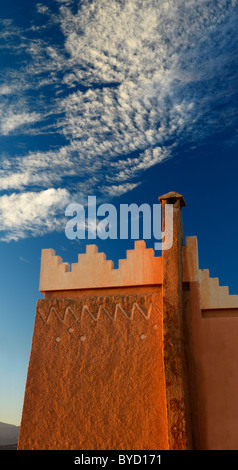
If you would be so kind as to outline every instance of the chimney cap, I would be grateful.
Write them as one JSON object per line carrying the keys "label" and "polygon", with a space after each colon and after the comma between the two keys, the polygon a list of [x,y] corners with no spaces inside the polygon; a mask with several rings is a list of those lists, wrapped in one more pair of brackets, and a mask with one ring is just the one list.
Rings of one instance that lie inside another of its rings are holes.
{"label": "chimney cap", "polygon": [[[180,205],[181,207],[185,207],[186,205],[184,198],[181,194],[180,194],[176,192],[172,191],[159,197],[159,200],[162,205],[162,201],[167,200],[167,203],[173,203],[173,204],[179,200],[180,201]],[[169,201],[172,200],[171,202]],[[172,202],[173,201],[175,202]]]}

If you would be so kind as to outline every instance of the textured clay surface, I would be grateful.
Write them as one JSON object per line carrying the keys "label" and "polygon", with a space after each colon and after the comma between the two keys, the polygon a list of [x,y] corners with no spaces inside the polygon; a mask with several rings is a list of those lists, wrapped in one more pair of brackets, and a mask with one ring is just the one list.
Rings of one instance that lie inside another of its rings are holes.
{"label": "textured clay surface", "polygon": [[[166,390],[168,429],[169,446],[170,450],[183,450],[192,448],[189,402],[189,394],[187,382],[187,375],[185,358],[184,353],[184,337],[183,333],[184,327],[184,316],[182,298],[183,267],[182,248],[183,237],[182,232],[182,216],[181,209],[185,204],[182,196],[175,193],[170,193],[161,197],[173,205],[173,246],[168,250],[162,251],[163,269],[163,318],[164,340],[164,359]],[[163,226],[165,223],[163,209]]]}
{"label": "textured clay surface", "polygon": [[71,449],[88,450],[109,449],[125,450],[168,449],[163,350],[161,294],[135,295],[44,300],[38,300],[31,355],[30,359],[18,449]]}

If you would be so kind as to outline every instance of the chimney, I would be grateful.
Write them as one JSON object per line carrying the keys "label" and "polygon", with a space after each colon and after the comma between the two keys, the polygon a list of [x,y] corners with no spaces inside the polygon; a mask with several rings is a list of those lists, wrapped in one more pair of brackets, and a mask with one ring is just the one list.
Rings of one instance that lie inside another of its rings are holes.
{"label": "chimney", "polygon": [[162,284],[163,288],[163,318],[164,340],[164,356],[167,406],[168,431],[169,447],[171,450],[182,449],[192,449],[192,443],[189,404],[189,399],[184,344],[184,332],[183,309],[182,294],[183,296],[183,265],[182,252],[183,240],[182,209],[186,204],[182,195],[175,192],[170,192],[158,198],[162,206],[163,220],[162,218],[163,230],[165,232],[165,204],[173,204],[173,243],[170,249],[162,251],[163,271],[163,280]]}

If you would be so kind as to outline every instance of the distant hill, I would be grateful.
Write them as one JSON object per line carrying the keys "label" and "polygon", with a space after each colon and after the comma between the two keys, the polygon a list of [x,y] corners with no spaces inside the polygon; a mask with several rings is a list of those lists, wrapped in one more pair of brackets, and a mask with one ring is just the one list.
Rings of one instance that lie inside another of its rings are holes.
{"label": "distant hill", "polygon": [[0,422],[0,446],[7,446],[17,444],[19,434],[20,426],[17,426],[5,423]]}

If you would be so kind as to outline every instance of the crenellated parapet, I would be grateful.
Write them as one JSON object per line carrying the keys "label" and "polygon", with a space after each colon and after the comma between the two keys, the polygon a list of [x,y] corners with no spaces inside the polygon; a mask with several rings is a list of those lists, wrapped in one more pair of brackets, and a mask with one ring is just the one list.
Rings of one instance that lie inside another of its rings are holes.
{"label": "crenellated parapet", "polygon": [[238,295],[230,295],[228,286],[219,286],[219,279],[210,277],[209,269],[199,269],[197,238],[195,235],[191,237],[186,237],[186,246],[183,247],[183,282],[194,282],[198,283],[199,289],[199,302],[201,311],[207,314],[209,310],[218,315],[220,314],[229,315],[235,313],[228,310],[237,309],[237,315],[238,313]]}
{"label": "crenellated parapet", "polygon": [[54,249],[46,249],[42,250],[40,281],[40,292],[67,290],[76,290],[80,289],[114,287],[159,285],[162,284],[162,257],[154,257],[154,250],[146,248],[145,241],[135,241],[135,246],[133,250],[128,250],[126,259],[119,260],[119,265],[118,269],[114,269],[112,260],[107,260],[105,254],[98,252],[97,245],[87,245],[85,254],[78,254],[78,262],[71,265],[71,270],[69,263],[63,262],[61,257],[55,255]]}

